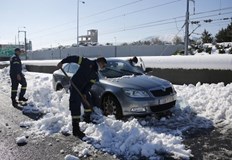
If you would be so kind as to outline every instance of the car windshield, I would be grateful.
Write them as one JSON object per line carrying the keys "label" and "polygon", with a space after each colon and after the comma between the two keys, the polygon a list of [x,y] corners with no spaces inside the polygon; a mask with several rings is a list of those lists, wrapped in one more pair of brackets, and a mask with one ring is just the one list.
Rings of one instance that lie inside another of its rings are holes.
{"label": "car windshield", "polygon": [[107,64],[106,68],[100,71],[100,75],[104,77],[111,78],[115,78],[124,76],[129,75],[141,75],[144,73],[141,70],[134,66],[131,66],[129,63],[129,62],[121,60],[107,60]]}

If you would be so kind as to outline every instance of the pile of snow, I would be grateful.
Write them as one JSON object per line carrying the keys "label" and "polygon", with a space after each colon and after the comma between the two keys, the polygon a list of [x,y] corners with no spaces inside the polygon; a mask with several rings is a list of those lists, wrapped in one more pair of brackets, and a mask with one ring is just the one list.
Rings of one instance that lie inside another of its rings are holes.
{"label": "pile of snow", "polygon": [[[141,157],[145,157],[151,159],[159,159],[164,153],[169,154],[176,158],[185,158],[187,159],[192,156],[190,151],[183,143],[183,134],[187,131],[201,128],[206,129],[214,126],[221,127],[225,130],[231,128],[232,118],[232,83],[225,86],[223,83],[213,84],[202,84],[198,83],[197,85],[174,85],[178,95],[176,107],[173,110],[173,116],[168,118],[163,118],[159,120],[151,116],[144,118],[135,118],[131,117],[128,121],[124,122],[125,121],[116,120],[113,116],[105,117],[101,115],[101,111],[97,108],[95,108],[96,113],[92,115],[93,119],[97,120],[100,124],[87,124],[83,122],[80,123],[82,129],[87,136],[91,138],[90,144],[95,147],[94,148],[117,156],[121,156],[127,159],[135,159]],[[26,77],[28,84],[28,88],[26,96],[30,99],[28,101],[45,114],[42,118],[36,121],[21,122],[20,125],[30,129],[24,131],[28,134],[35,134],[38,136],[46,136],[56,133],[71,132],[71,118],[69,109],[69,94],[64,91],[55,92],[52,87],[52,74],[46,74],[25,72]],[[10,87],[9,68],[0,69],[0,82],[1,80],[0,90],[1,94],[8,95],[10,100]],[[78,151],[80,153],[87,154],[88,148],[87,147]],[[65,158],[72,158],[72,156],[68,156]],[[24,140],[21,137],[19,141]]]}
{"label": "pile of snow", "polygon": [[232,70],[232,54],[225,54],[221,55],[217,54],[213,54],[213,55],[204,56],[200,55],[183,56],[179,55],[173,56],[156,56],[152,57],[146,56],[140,57],[142,58],[144,62],[146,67],[155,68],[183,69],[204,69],[223,70]]}
{"label": "pile of snow", "polygon": [[17,137],[16,139],[16,143],[20,146],[27,144],[27,140],[26,136],[20,136],[22,137]]}

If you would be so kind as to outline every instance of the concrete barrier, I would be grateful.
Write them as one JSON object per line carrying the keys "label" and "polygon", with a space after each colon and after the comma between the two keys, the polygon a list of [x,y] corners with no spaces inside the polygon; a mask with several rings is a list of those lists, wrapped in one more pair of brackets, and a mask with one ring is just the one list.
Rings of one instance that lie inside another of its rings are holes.
{"label": "concrete barrier", "polygon": [[10,59],[10,57],[0,57],[0,61],[9,61]]}
{"label": "concrete barrier", "polygon": [[195,84],[199,82],[204,83],[215,83],[224,82],[224,84],[227,84],[232,83],[232,70],[219,70],[199,69],[167,69],[155,68],[151,70],[153,71],[148,72],[148,74],[156,76],[168,80],[174,84],[181,84],[179,85],[186,84]]}
{"label": "concrete barrier", "polygon": [[40,66],[30,65],[26,65],[26,70],[30,72],[34,72],[47,73],[52,73],[56,70],[59,69],[55,66]]}
{"label": "concrete barrier", "polygon": [[[148,69],[151,71],[147,72],[148,75],[152,75],[168,80],[174,84],[180,84],[178,85],[187,84],[195,84],[199,82],[204,83],[215,83],[224,82],[225,85],[231,83],[232,83],[232,70],[219,70],[199,69],[169,69],[153,68]],[[55,66],[43,66],[29,65],[25,65],[27,71],[32,72],[51,73],[53,73],[58,68]],[[0,69],[1,69],[8,66],[10,64],[3,64],[5,65],[0,65]]]}
{"label": "concrete barrier", "polygon": [[0,67],[0,69],[2,69],[10,65],[8,64],[1,64]]}

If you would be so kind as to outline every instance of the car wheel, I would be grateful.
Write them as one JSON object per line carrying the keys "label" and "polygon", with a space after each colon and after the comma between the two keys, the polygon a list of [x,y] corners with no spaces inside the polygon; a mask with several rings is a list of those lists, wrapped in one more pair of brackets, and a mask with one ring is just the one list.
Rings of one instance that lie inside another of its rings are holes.
{"label": "car wheel", "polygon": [[122,111],[120,104],[116,98],[114,96],[110,95],[105,95],[107,96],[104,96],[102,103],[103,111],[104,115],[115,115],[116,119],[122,119],[123,116]]}

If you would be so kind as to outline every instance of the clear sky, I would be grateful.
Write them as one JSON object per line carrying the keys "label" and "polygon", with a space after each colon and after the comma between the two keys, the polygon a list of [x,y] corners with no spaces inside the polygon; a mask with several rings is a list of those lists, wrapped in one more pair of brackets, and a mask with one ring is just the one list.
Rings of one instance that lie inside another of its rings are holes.
{"label": "clear sky", "polygon": [[[98,29],[98,39],[100,44],[110,43],[117,44],[125,42],[129,43],[134,41],[143,40],[148,37],[153,36],[159,36],[165,39],[170,39],[175,35],[184,37],[184,28],[183,28],[186,11],[186,6],[187,0],[84,0],[84,4],[79,1],[79,35],[86,35],[89,29]],[[27,34],[27,38],[32,41],[33,50],[42,48],[55,47],[59,45],[71,45],[76,43],[77,31],[77,4],[78,0],[0,0],[0,44],[18,43],[18,30],[25,30]],[[190,21],[200,21],[201,26],[197,28],[191,36],[198,37],[205,29],[213,35],[218,32],[219,29],[224,28],[232,21],[232,0],[195,0],[195,16],[194,13],[194,4],[191,0],[189,7],[190,15]],[[195,24],[190,24],[190,33],[198,26]],[[19,36],[20,41],[23,42],[25,33],[21,32]],[[208,19],[212,19],[212,23],[204,23]],[[224,18],[231,18],[228,20],[221,20]]]}

